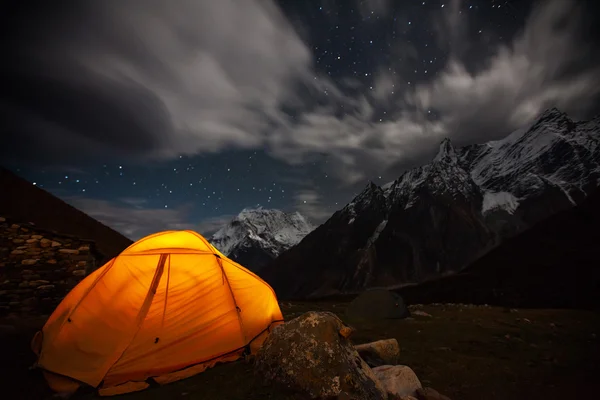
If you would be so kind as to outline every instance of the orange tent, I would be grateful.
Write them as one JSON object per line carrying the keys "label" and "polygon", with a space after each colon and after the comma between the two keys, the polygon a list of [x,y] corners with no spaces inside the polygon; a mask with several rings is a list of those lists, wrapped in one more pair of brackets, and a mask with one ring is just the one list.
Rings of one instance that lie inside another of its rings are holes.
{"label": "orange tent", "polygon": [[151,379],[161,384],[185,378],[203,371],[219,362],[232,361],[242,357],[244,353],[254,353],[262,344],[272,328],[283,320],[276,296],[272,288],[255,274],[224,256],[200,235],[192,231],[166,231],[146,237],[133,244],[116,257],[81,281],[61,302],[32,342],[32,348],[38,355],[37,367],[41,368],[51,389],[60,392],[73,392],[83,383],[99,389],[100,395],[111,395],[145,389]]}

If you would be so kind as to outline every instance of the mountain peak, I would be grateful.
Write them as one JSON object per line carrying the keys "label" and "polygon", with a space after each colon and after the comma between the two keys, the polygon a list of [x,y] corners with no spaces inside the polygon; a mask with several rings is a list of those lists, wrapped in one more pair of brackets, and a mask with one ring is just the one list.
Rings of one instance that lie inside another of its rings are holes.
{"label": "mountain peak", "polygon": [[250,269],[257,270],[270,260],[297,243],[315,227],[302,215],[298,212],[286,213],[281,210],[258,208],[245,208],[234,218],[211,237],[210,242],[224,254]]}
{"label": "mountain peak", "polygon": [[433,161],[435,162],[444,161],[452,161],[456,162],[457,158],[454,147],[450,139],[445,137],[440,144],[438,152]]}

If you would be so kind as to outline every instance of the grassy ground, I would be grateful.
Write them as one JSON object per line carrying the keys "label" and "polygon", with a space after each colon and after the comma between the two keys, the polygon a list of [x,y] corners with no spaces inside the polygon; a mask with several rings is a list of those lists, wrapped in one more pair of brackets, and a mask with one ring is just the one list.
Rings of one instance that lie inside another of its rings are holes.
{"label": "grassy ground", "polygon": [[[401,362],[413,368],[425,386],[431,386],[455,400],[535,399],[596,398],[600,392],[600,382],[597,378],[597,367],[600,363],[600,319],[600,313],[562,310],[525,310],[511,311],[500,308],[475,308],[456,306],[431,305],[420,308],[432,316],[354,325],[357,331],[353,337],[355,344],[386,338],[397,338],[401,348]],[[155,399],[263,399],[286,400],[285,396],[279,394],[269,387],[262,387],[253,375],[251,366],[242,361],[218,366],[192,378],[137,393],[115,397],[119,400]],[[16,333],[1,333],[0,350],[1,358],[0,383],[4,394],[10,394],[7,399],[44,399],[50,396],[40,376],[26,370],[33,361],[29,348],[30,336],[39,325],[40,321],[19,321]],[[310,310],[325,310],[334,312],[344,319],[345,304],[319,303],[296,303],[281,308],[288,319]],[[0,324],[15,324],[14,321],[0,321]]]}

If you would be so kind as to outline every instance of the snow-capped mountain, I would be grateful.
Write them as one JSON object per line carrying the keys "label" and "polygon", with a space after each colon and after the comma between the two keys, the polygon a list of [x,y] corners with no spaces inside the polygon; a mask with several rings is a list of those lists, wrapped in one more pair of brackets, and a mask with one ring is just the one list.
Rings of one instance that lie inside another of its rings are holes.
{"label": "snow-capped mountain", "polygon": [[279,296],[303,297],[358,290],[371,286],[389,286],[420,281],[459,270],[507,238],[560,211],[579,203],[600,184],[600,117],[587,122],[575,122],[555,108],[544,112],[530,125],[518,130],[501,140],[456,149],[448,138],[441,142],[438,153],[430,163],[405,172],[395,181],[381,188],[371,182],[356,198],[310,234],[267,266],[261,274],[275,287]]}
{"label": "snow-capped mountain", "polygon": [[248,268],[256,271],[284,251],[297,244],[310,232],[315,228],[299,212],[291,213],[285,213],[279,210],[258,208],[254,209],[247,208],[243,210],[225,226],[218,231],[211,237],[210,242],[224,254]]}

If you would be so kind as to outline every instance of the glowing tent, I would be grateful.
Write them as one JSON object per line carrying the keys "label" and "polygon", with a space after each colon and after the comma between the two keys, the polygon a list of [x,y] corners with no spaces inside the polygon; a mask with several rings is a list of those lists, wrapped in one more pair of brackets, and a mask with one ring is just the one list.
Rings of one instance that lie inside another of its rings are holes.
{"label": "glowing tent", "polygon": [[248,353],[256,352],[274,326],[284,321],[273,289],[255,274],[224,256],[200,235],[191,231],[165,231],[139,240],[109,262],[82,280],[61,302],[32,342],[32,348],[38,355],[37,367],[41,368],[51,389],[60,392],[73,392],[83,383],[98,389],[101,395],[110,395],[145,389],[151,379],[161,384],[191,376],[213,366],[218,362],[233,361]]}

